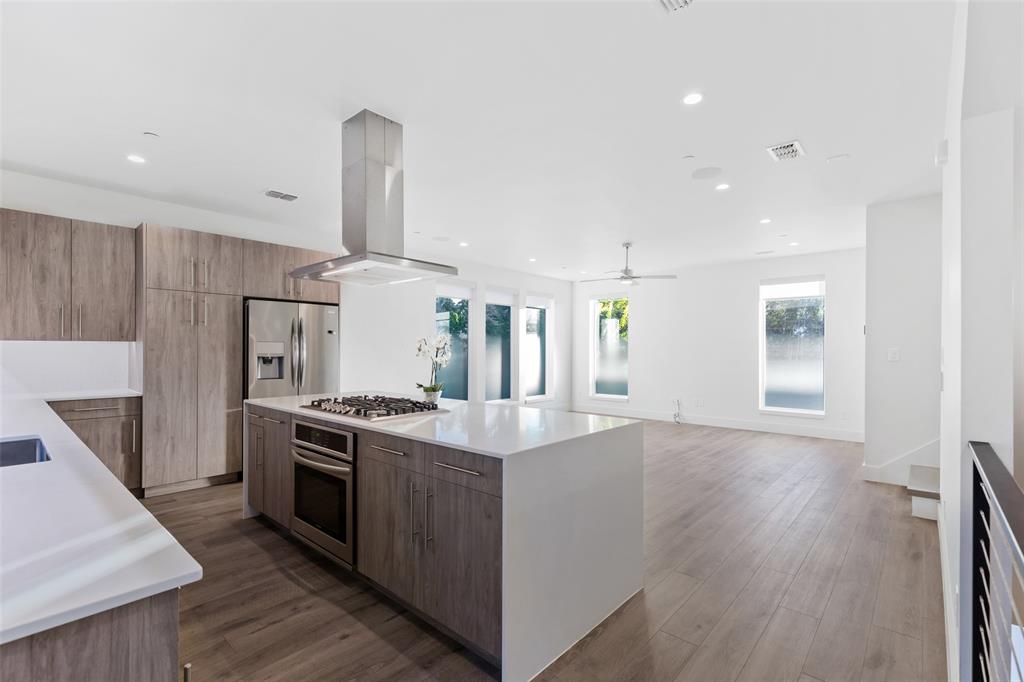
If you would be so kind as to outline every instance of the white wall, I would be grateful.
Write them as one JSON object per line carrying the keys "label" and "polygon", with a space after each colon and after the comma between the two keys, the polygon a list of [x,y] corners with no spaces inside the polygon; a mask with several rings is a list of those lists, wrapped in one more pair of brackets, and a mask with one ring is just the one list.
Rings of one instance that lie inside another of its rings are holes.
{"label": "white wall", "polygon": [[[457,266],[460,271],[458,278],[376,287],[342,286],[341,297],[342,390],[377,390],[415,394],[417,382],[425,383],[429,378],[429,365],[425,359],[414,357],[417,338],[434,335],[436,290],[438,286],[465,286],[473,289],[470,312],[470,400],[484,400],[484,311],[486,292],[492,290],[516,296],[516,307],[525,306],[528,297],[550,298],[554,304],[548,313],[549,375],[549,399],[529,403],[536,406],[568,408],[570,403],[570,374],[572,370],[571,283],[463,261],[445,259],[446,263]],[[516,358],[517,338],[513,333],[512,399],[523,399]],[[513,329],[521,327],[514,309]]]}
{"label": "white wall", "polygon": [[[681,399],[683,421],[712,425],[862,441],[864,429],[864,380],[865,250],[858,249],[690,268],[677,271],[679,280],[643,282],[640,286],[615,288],[613,283],[577,284],[574,293],[574,346],[573,407],[577,410],[659,419],[672,419],[675,398]],[[759,285],[762,280],[824,274],[826,281],[826,339],[825,358],[826,414],[823,418],[764,414],[758,408],[758,357]],[[591,398],[589,382],[589,301],[596,296],[627,293],[630,297],[629,400],[616,401]]]}
{"label": "white wall", "polygon": [[866,242],[866,310],[867,322],[865,368],[866,377],[864,475],[869,480],[907,485],[910,464],[939,465],[940,316],[942,201],[939,195],[873,204],[867,208]]}

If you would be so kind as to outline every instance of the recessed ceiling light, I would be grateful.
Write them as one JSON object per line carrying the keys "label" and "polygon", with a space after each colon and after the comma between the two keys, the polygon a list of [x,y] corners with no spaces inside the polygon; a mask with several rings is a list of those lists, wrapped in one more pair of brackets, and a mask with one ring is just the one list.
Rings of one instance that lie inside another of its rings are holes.
{"label": "recessed ceiling light", "polygon": [[694,159],[696,155],[691,154],[687,154],[682,156],[682,160],[687,160]]}
{"label": "recessed ceiling light", "polygon": [[718,176],[722,171],[721,167],[708,166],[706,167],[698,168],[691,173],[691,177],[694,179],[709,179]]}
{"label": "recessed ceiling light", "polygon": [[132,153],[126,155],[126,159],[131,162],[138,164],[144,164],[146,161],[146,159],[140,155]]}
{"label": "recessed ceiling light", "polygon": [[144,131],[141,135],[153,138],[158,138],[161,136],[157,133],[152,131]]}
{"label": "recessed ceiling light", "polygon": [[470,243],[466,242],[460,242],[459,245],[461,247],[468,247]]}
{"label": "recessed ceiling light", "polygon": [[799,242],[793,241],[794,242],[789,242],[788,246],[792,247],[796,247],[799,246]]}
{"label": "recessed ceiling light", "polygon": [[415,231],[413,231],[412,234],[417,235],[423,234],[422,233],[422,232],[417,230]]}
{"label": "recessed ceiling light", "polygon": [[761,225],[762,224],[768,224],[772,222],[770,218],[764,218],[759,221]]}
{"label": "recessed ceiling light", "polygon": [[846,160],[850,158],[850,155],[846,153],[843,153],[832,156],[826,158],[826,163],[830,164],[834,162]]}
{"label": "recessed ceiling light", "polygon": [[726,183],[721,183],[715,186],[715,190],[722,191],[730,189],[730,185]]}
{"label": "recessed ceiling light", "polygon": [[446,242],[450,240],[450,238],[446,236],[436,236],[432,238],[434,241],[441,242]]}
{"label": "recessed ceiling light", "polygon": [[689,105],[694,105],[700,103],[703,99],[703,95],[698,92],[693,92],[686,95],[682,100],[684,104]]}
{"label": "recessed ceiling light", "polygon": [[777,235],[780,238],[784,238],[788,237],[788,233],[781,233]]}
{"label": "recessed ceiling light", "polygon": [[528,258],[529,262],[536,262],[537,259],[533,257]]}
{"label": "recessed ceiling light", "polygon": [[580,270],[580,274],[587,274],[587,271],[585,270]]}

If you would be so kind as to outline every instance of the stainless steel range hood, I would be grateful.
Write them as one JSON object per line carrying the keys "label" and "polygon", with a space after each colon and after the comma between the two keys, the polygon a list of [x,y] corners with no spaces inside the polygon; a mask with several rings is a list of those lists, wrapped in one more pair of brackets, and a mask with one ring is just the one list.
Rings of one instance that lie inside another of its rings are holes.
{"label": "stainless steel range hood", "polygon": [[404,254],[402,126],[368,110],[364,110],[343,123],[342,155],[343,159],[342,196],[343,203],[342,256],[304,266],[291,272],[291,277],[345,282],[369,286],[392,284],[457,275],[457,267],[408,258]]}

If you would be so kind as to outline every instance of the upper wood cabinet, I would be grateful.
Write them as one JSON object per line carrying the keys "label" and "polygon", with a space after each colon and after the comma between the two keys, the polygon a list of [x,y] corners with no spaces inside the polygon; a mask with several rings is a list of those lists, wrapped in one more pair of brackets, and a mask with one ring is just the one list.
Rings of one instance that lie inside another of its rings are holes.
{"label": "upper wood cabinet", "polygon": [[246,239],[243,248],[243,292],[244,296],[290,300],[330,303],[337,304],[339,300],[339,285],[334,282],[323,282],[291,278],[290,272],[299,267],[331,258],[332,254]]}
{"label": "upper wood cabinet", "polygon": [[195,255],[195,231],[152,224],[143,224],[138,227],[143,240],[143,268],[145,275],[145,287],[150,288],[184,291],[194,291],[196,285],[197,267]]}
{"label": "upper wood cabinet", "polygon": [[71,302],[69,336],[74,339],[100,341],[130,341],[135,339],[135,308],[136,304],[135,267],[135,248],[136,230],[129,228],[72,220],[71,226]]}
{"label": "upper wood cabinet", "polygon": [[195,253],[197,266],[196,292],[238,295],[242,294],[243,239],[201,232],[197,232]]}
{"label": "upper wood cabinet", "polygon": [[240,295],[242,291],[242,239],[220,235],[153,224],[140,225],[144,242],[145,287],[151,288]]}
{"label": "upper wood cabinet", "polygon": [[0,329],[0,338],[30,340],[71,339],[71,221],[67,219],[6,209],[0,209]]}

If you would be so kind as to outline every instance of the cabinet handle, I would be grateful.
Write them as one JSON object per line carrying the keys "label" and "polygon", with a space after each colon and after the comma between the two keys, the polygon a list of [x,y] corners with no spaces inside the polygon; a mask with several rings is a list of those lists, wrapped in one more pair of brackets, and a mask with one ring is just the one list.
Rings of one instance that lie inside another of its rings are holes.
{"label": "cabinet handle", "polygon": [[262,468],[263,464],[262,459],[262,447],[258,444],[262,441],[263,437],[261,432],[257,432],[257,440],[258,442],[256,452],[256,468]]}
{"label": "cabinet handle", "polygon": [[196,261],[194,257],[189,257],[190,283],[190,288],[195,290],[196,282]]}
{"label": "cabinet handle", "polygon": [[443,463],[438,462],[434,462],[434,465],[437,466],[457,471],[463,473],[475,476],[479,476],[482,474],[480,472],[467,469]]}
{"label": "cabinet handle", "polygon": [[[427,484],[424,490],[423,518],[424,524],[424,543],[434,540],[433,536],[429,534],[428,527],[428,521],[429,517],[428,508],[428,502],[429,498],[435,495],[430,491],[429,484]],[[436,503],[435,508],[436,510]]]}
{"label": "cabinet handle", "polygon": [[393,455],[406,457],[406,453],[390,449],[375,445],[369,446],[373,449]]}
{"label": "cabinet handle", "polygon": [[421,491],[414,488],[414,481],[410,477],[409,484],[410,501],[409,508],[409,516],[410,520],[411,534],[410,533],[411,544],[415,545],[415,536],[419,534],[419,531],[415,528],[414,511],[414,494]]}
{"label": "cabinet handle", "polygon": [[60,322],[60,338],[64,339],[65,333],[65,325],[64,308],[64,304],[60,304],[59,308]]}
{"label": "cabinet handle", "polygon": [[78,332],[80,341],[83,337],[83,331],[82,333],[83,325],[83,308],[82,303],[78,303]]}
{"label": "cabinet handle", "polygon": [[204,266],[204,289],[209,291],[209,264],[208,259],[204,258],[203,260]]}
{"label": "cabinet handle", "polygon": [[83,412],[96,411],[117,409],[117,406],[106,406],[102,407],[96,407],[78,408],[74,408],[70,411],[75,412]]}
{"label": "cabinet handle", "polygon": [[132,423],[132,453],[135,454],[137,450],[136,445],[137,441],[136,437],[137,431],[136,425],[137,427],[136,419],[133,418]]}
{"label": "cabinet handle", "polygon": [[190,326],[195,326],[195,297],[190,294]]}
{"label": "cabinet handle", "polygon": [[206,327],[208,326],[208,298],[204,295],[203,304],[204,309],[203,312],[203,326]]}
{"label": "cabinet handle", "polygon": [[281,424],[285,423],[283,421],[270,418],[266,417],[260,417],[261,419],[277,424]]}

